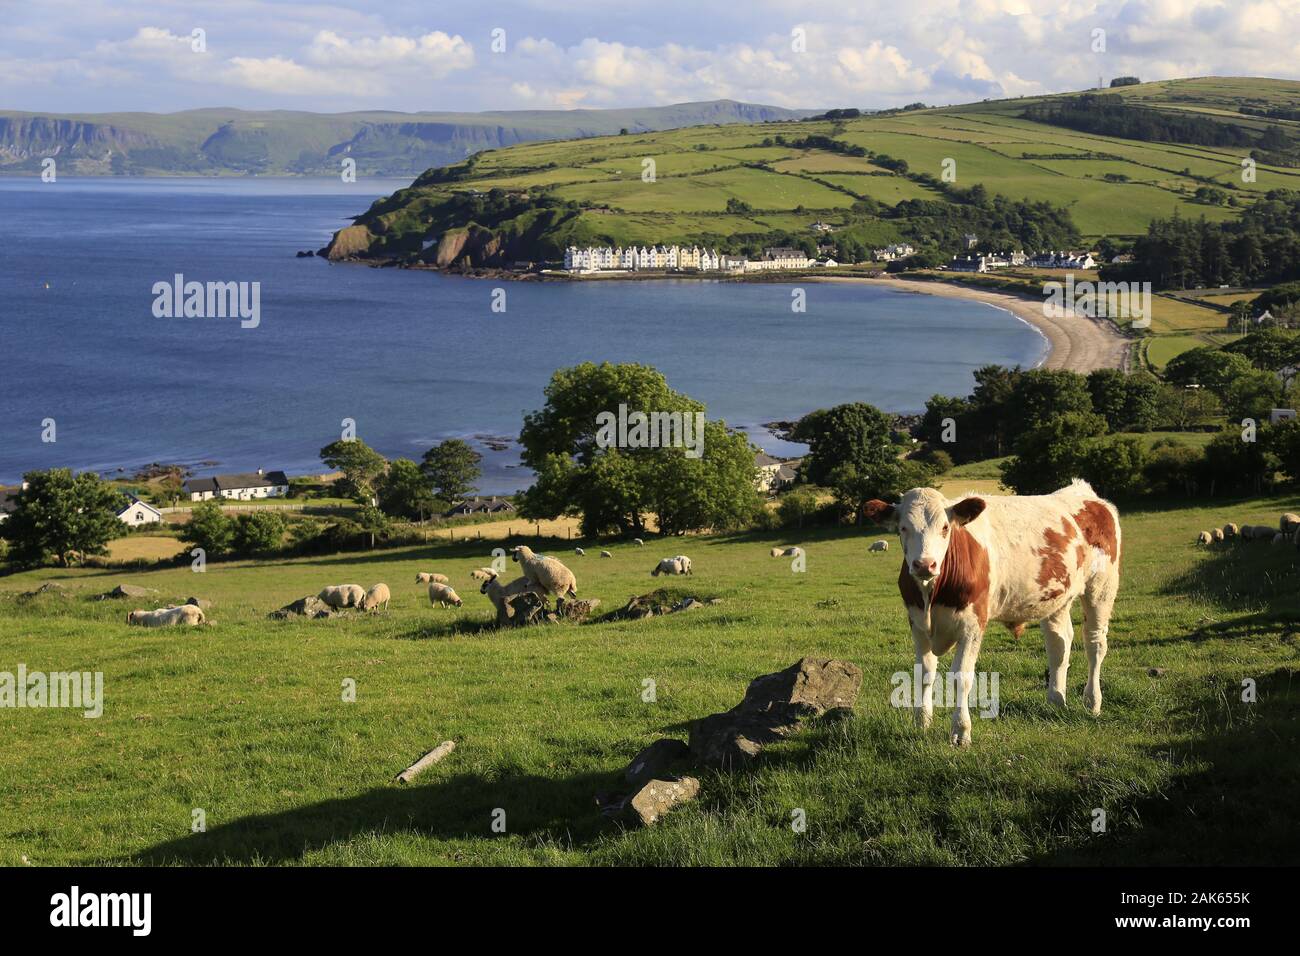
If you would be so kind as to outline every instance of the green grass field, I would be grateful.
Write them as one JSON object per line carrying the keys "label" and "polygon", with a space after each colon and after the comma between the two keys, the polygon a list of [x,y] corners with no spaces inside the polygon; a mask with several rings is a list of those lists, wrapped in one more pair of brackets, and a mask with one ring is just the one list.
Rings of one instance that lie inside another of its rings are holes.
{"label": "green grass field", "polygon": [[[1096,720],[1081,710],[1082,648],[1074,648],[1070,708],[1055,712],[1043,699],[1044,651],[1036,627],[1019,639],[991,628],[978,667],[1000,675],[1001,715],[976,722],[971,750],[948,746],[944,711],[924,734],[890,703],[891,675],[912,668],[911,643],[896,588],[898,554],[868,555],[866,544],[882,535],[854,529],[611,545],[613,560],[570,557],[582,596],[602,598],[604,612],[665,582],[647,574],[661,554],[690,553],[697,573],[665,584],[674,594],[721,598],[723,603],[654,620],[563,625],[497,632],[467,570],[487,562],[486,545],[459,545],[292,560],[134,573],[48,569],[0,578],[0,670],[103,671],[106,703],[99,720],[66,710],[0,710],[0,865],[123,864],[927,864],[1293,862],[1298,848],[1293,803],[1299,780],[1296,671],[1300,562],[1295,550],[1261,543],[1206,551],[1192,545],[1198,531],[1224,522],[1271,523],[1300,502],[1292,497],[1126,512],[1122,582],[1103,673],[1104,711]],[[592,799],[640,748],[664,735],[684,737],[690,720],[734,705],[751,679],[810,654],[846,658],[865,669],[854,718],[820,726],[768,750],[753,771],[702,775],[703,796],[646,831],[624,831],[599,817]],[[267,612],[329,583],[382,581],[394,589],[393,607],[374,616],[315,622],[270,622]],[[158,589],[158,603],[196,595],[213,600],[212,626],[191,631],[129,629],[125,602],[90,599],[123,581]],[[433,609],[412,579],[418,569],[449,573],[466,601],[461,611]],[[391,778],[423,752],[448,737],[459,744],[454,754],[404,789]],[[806,573],[767,556],[773,543],[805,546]],[[49,580],[67,585],[68,596],[17,597]],[[190,833],[195,808],[206,813],[207,832]],[[1093,833],[1094,808],[1107,811],[1107,831]],[[806,833],[790,828],[794,809],[807,812]],[[1240,700],[1247,678],[1258,687],[1257,703]],[[506,833],[490,830],[496,809],[506,813]],[[341,700],[346,679],[356,680],[356,702]],[[655,703],[641,699],[647,678],[658,687]]]}

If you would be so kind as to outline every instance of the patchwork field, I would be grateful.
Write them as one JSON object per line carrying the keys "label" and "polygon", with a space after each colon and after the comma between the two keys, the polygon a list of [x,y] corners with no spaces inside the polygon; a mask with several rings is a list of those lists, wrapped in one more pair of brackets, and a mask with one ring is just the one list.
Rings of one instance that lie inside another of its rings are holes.
{"label": "patchwork field", "polygon": [[[959,752],[946,743],[946,712],[923,734],[890,702],[892,674],[911,671],[912,650],[896,588],[897,542],[884,557],[865,550],[881,534],[854,530],[606,544],[613,559],[569,557],[583,597],[600,597],[606,612],[654,586],[723,603],[655,619],[496,631],[466,572],[490,559],[483,544],[458,544],[267,563],[214,564],[203,576],[181,569],[136,573],[51,569],[0,578],[0,670],[103,671],[106,703],[98,720],[65,710],[0,710],[0,865],[117,863],[358,864],[921,864],[1293,862],[1300,847],[1293,820],[1300,762],[1281,758],[1295,750],[1300,703],[1296,665],[1300,568],[1295,550],[1260,544],[1206,551],[1192,546],[1197,531],[1226,521],[1270,523],[1300,500],[1288,497],[1204,506],[1178,503],[1124,514],[1123,581],[1103,673],[1105,708],[1097,720],[1082,713],[1080,647],[1074,648],[1070,708],[1055,712],[1043,699],[1044,650],[1035,626],[1019,640],[991,628],[978,667],[1000,675],[1000,715],[976,722],[973,748]],[[646,831],[624,831],[600,818],[592,799],[640,748],[663,736],[685,737],[689,720],[735,705],[749,680],[809,654],[849,659],[866,672],[855,715],[771,748],[753,772],[702,776],[703,796]],[[270,622],[267,612],[330,583],[383,581],[395,592],[388,612],[320,622]],[[124,625],[128,602],[91,600],[122,582],[156,589],[156,604],[196,595],[212,600],[211,626],[192,631],[147,631]],[[413,581],[417,569],[449,573],[466,601],[461,610],[434,610]],[[391,778],[423,752],[450,737],[456,753],[404,789]],[[693,556],[696,575],[667,582],[647,575],[659,556],[680,552]],[[805,574],[767,555],[774,543],[805,546]],[[48,581],[63,584],[67,594],[19,597]],[[1107,832],[1093,833],[1094,809],[1106,810]],[[191,833],[194,810],[206,813],[207,832]],[[794,809],[806,811],[806,833],[791,830]],[[506,811],[506,833],[490,830],[496,809]],[[563,556],[570,542],[530,543]],[[356,702],[341,700],[346,679],[356,680]],[[1255,682],[1257,702],[1241,701],[1245,680]],[[955,480],[978,480],[985,472],[969,466]],[[657,699],[642,700],[647,678]]]}

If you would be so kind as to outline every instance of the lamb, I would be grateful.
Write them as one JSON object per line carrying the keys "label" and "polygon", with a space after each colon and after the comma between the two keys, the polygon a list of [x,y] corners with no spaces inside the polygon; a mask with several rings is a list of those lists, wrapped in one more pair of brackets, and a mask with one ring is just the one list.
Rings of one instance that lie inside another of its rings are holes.
{"label": "lamb", "polygon": [[206,623],[204,612],[198,606],[186,604],[149,611],[138,609],[129,612],[126,619],[127,624],[148,627],[159,627],[176,625],[195,626]]}
{"label": "lamb", "polygon": [[430,583],[428,593],[430,602],[444,608],[450,605],[460,608],[464,602],[448,584]]}
{"label": "lamb", "polygon": [[878,540],[869,545],[869,552],[887,552],[889,548],[889,542],[886,540]]}
{"label": "lamb", "polygon": [[481,567],[470,572],[469,576],[474,580],[482,582],[490,579],[496,575],[496,571],[489,567]]}
{"label": "lamb", "polygon": [[1208,531],[1201,531],[1197,538],[1197,545],[1208,546],[1213,540],[1211,533]]}
{"label": "lamb", "polygon": [[650,575],[656,577],[661,574],[676,575],[688,575],[692,573],[690,558],[683,556],[662,559]]}
{"label": "lamb", "polygon": [[611,552],[607,550],[603,550],[599,553],[601,558],[612,558],[613,556]]}
{"label": "lamb", "polygon": [[1211,531],[1212,538],[1216,542],[1222,542],[1226,539],[1222,528],[1216,528]]}
{"label": "lamb", "polygon": [[494,571],[491,577],[482,584],[480,592],[488,597],[497,610],[496,622],[498,626],[505,626],[514,615],[512,603],[514,598],[526,593],[539,594],[544,597],[544,592],[534,585],[525,577],[518,578],[508,584],[502,585]]}
{"label": "lamb", "polygon": [[576,556],[585,556],[585,551],[580,547],[575,547],[574,551]]}
{"label": "lamb", "polygon": [[383,583],[378,583],[367,591],[359,606],[364,611],[370,611],[382,604],[386,611],[391,596],[389,587]]}
{"label": "lamb", "polygon": [[545,599],[546,594],[551,593],[556,595],[557,607],[564,597],[576,598],[576,578],[573,572],[556,559],[538,555],[526,546],[520,545],[512,549],[512,559],[520,565],[524,576],[540,589],[538,593]]}
{"label": "lamb", "polygon": [[366,594],[365,589],[358,585],[349,584],[347,585],[327,586],[320,591],[318,595],[319,599],[334,609],[340,609],[350,607],[359,607],[364,599]]}
{"label": "lamb", "polygon": [[783,549],[778,547],[773,547],[770,551],[772,558],[781,557],[795,557],[803,555],[803,550],[796,546]]}
{"label": "lamb", "polygon": [[421,584],[435,583],[448,584],[450,579],[445,575],[435,573],[421,572],[416,575],[416,583]]}

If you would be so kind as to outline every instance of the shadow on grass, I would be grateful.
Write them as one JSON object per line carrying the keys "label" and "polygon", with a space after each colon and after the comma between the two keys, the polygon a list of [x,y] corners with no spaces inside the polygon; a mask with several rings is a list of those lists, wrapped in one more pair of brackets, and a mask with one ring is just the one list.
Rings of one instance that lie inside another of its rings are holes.
{"label": "shadow on grass", "polygon": [[561,779],[525,775],[490,778],[473,773],[452,775],[440,782],[410,787],[394,784],[351,797],[334,799],[278,812],[249,816],[199,833],[158,844],[125,861],[143,865],[247,863],[285,864],[299,861],[309,853],[334,845],[344,845],[364,835],[410,834],[444,840],[473,840],[493,837],[492,822],[495,809],[505,809],[507,832],[513,836],[547,835],[569,846],[582,846],[615,827],[598,814],[593,794],[610,786],[612,773],[589,773]]}
{"label": "shadow on grass", "polygon": [[1151,750],[1150,759],[1168,762],[1187,770],[1162,792],[1118,807],[1107,807],[1111,833],[1081,840],[1030,862],[1049,865],[1293,865],[1300,856],[1300,828],[1295,825],[1295,794],[1300,791],[1300,671],[1284,667],[1257,678],[1257,703],[1242,703],[1242,686],[1226,679],[1213,680],[1196,702],[1179,710],[1174,719],[1200,731],[1187,743]]}

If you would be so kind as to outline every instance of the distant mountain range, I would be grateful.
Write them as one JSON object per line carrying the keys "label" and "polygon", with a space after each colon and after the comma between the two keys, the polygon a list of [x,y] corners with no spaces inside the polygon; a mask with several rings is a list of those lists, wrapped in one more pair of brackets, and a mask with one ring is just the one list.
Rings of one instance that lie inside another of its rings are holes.
{"label": "distant mountain range", "polygon": [[345,158],[355,159],[358,173],[373,176],[414,176],[429,168],[457,162],[478,151],[534,141],[665,130],[675,128],[802,118],[816,112],[720,100],[635,109],[400,113],[384,111],[325,114],[295,111],[247,111],[217,107],[170,113],[47,114],[0,110],[0,173],[37,173],[48,156],[57,159],[59,172],[78,175],[337,175]]}

